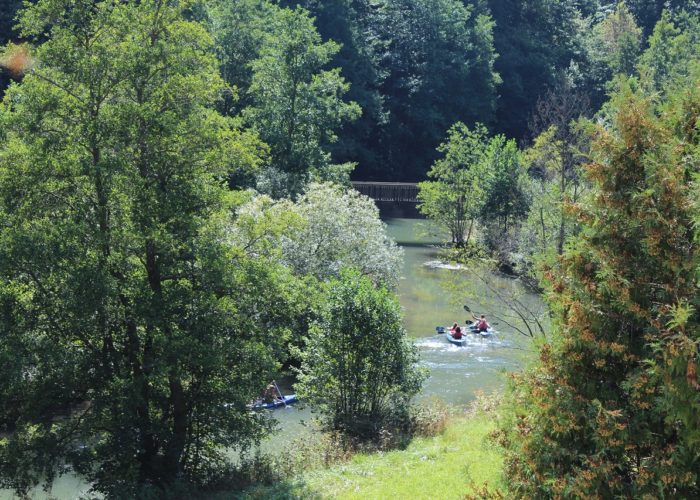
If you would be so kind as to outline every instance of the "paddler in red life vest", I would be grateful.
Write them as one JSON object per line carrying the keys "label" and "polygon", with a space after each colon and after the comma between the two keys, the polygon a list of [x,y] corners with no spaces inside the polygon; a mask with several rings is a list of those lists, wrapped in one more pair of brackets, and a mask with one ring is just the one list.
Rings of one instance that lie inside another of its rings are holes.
{"label": "paddler in red life vest", "polygon": [[478,331],[481,332],[487,332],[490,327],[490,326],[486,320],[484,315],[482,314],[478,319],[475,315],[474,318],[476,321],[476,326]]}
{"label": "paddler in red life vest", "polygon": [[455,325],[455,326],[453,330],[451,330],[451,334],[454,339],[459,340],[462,338],[462,332],[460,327]]}

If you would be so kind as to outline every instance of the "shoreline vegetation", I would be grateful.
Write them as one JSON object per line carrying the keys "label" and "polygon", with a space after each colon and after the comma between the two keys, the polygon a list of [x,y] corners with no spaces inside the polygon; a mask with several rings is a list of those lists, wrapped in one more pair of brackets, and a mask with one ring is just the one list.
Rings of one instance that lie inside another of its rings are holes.
{"label": "shoreline vegetation", "polygon": [[[503,451],[497,440],[497,417],[499,394],[485,395],[479,392],[475,401],[466,408],[449,407],[437,400],[421,408],[416,420],[416,429],[412,439],[401,442],[391,438],[371,448],[361,446],[355,449],[347,441],[343,447],[338,435],[322,434],[310,441],[296,442],[274,459],[258,457],[258,463],[250,469],[268,477],[257,476],[253,479],[257,484],[235,494],[235,498],[248,500],[267,499],[335,498],[342,499],[379,498],[465,498],[502,497],[505,491],[502,477]],[[233,494],[221,492],[212,497],[221,500]]]}
{"label": "shoreline vegetation", "polygon": [[[530,2],[438,0],[0,0],[0,383],[0,489],[27,499],[69,470],[90,487],[89,498],[451,498],[700,498],[700,7],[697,0],[534,0]],[[424,280],[419,298],[448,296],[472,318],[487,317],[496,332],[516,336],[538,350],[538,358],[497,395],[479,396],[469,409],[411,403],[429,383],[453,389],[464,372],[484,390],[496,364],[469,374],[451,362],[447,382],[429,376],[419,345],[408,338],[426,327],[410,329],[399,295],[404,252],[390,236],[374,201],[353,189],[351,180],[417,181],[417,210],[450,237],[440,257],[465,272],[445,273],[432,291]],[[274,434],[275,420],[250,407],[280,370],[292,368],[296,382],[292,389],[319,419],[319,439],[301,439],[279,454],[249,453]]]}

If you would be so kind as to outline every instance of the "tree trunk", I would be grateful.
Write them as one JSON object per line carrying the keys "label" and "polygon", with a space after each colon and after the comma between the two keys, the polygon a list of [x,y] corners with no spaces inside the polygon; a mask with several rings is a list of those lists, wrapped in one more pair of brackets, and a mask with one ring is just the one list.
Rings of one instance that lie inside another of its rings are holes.
{"label": "tree trunk", "polygon": [[468,230],[466,242],[467,244],[469,243],[473,228],[474,223],[474,219],[473,217],[470,221],[469,229]]}
{"label": "tree trunk", "polygon": [[560,217],[559,232],[557,244],[557,251],[558,255],[562,255],[563,251],[565,236],[565,214],[563,206],[566,187],[566,163],[563,164],[560,174]]}
{"label": "tree trunk", "polygon": [[543,207],[540,207],[540,220],[542,231],[542,251],[546,251],[546,229],[544,219],[544,214],[543,216],[544,211]]}

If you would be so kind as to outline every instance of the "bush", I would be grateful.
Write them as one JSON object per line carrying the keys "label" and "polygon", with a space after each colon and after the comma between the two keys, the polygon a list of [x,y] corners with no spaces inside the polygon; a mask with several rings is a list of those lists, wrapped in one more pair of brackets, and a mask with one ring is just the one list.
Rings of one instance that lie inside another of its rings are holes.
{"label": "bush", "polygon": [[393,428],[409,422],[408,413],[410,399],[419,391],[424,376],[416,367],[417,351],[405,338],[398,301],[395,295],[383,287],[375,287],[370,279],[350,270],[342,270],[339,278],[326,284],[325,293],[328,298],[318,313],[319,320],[312,326],[306,349],[302,356],[302,365],[297,391],[301,397],[317,409],[326,428],[339,431],[360,439],[378,439],[382,430],[390,423]]}

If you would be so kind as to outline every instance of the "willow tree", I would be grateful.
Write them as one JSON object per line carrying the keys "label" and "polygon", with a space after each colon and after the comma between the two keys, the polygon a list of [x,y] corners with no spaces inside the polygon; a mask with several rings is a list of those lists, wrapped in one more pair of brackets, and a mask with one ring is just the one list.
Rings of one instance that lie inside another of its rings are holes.
{"label": "willow tree", "polygon": [[700,406],[700,386],[697,379],[697,347],[700,336],[697,281],[698,253],[694,230],[696,195],[690,181],[698,169],[700,134],[698,130],[700,96],[696,80],[662,107],[624,83],[610,104],[608,125],[595,127],[591,163],[584,169],[591,184],[590,197],[571,208],[581,223],[581,233],[572,239],[561,260],[561,269],[546,271],[556,323],[556,341],[542,349],[540,366],[520,380],[515,390],[522,406],[508,425],[512,446],[506,469],[512,494],[522,497],[696,497],[700,494],[700,433],[697,416]]}
{"label": "willow tree", "polygon": [[10,89],[0,109],[0,430],[0,485],[22,493],[44,478],[48,482],[66,465],[86,477],[97,491],[110,495],[133,497],[178,481],[204,482],[224,460],[222,446],[244,446],[259,437],[265,424],[245,407],[265,382],[267,368],[274,363],[252,325],[266,308],[255,303],[256,287],[275,288],[274,268],[256,265],[229,246],[217,222],[229,211],[225,179],[231,168],[252,167],[256,162],[255,139],[239,131],[212,109],[223,88],[206,30],[181,16],[186,4],[164,0],[100,1],[42,0],[21,14],[21,36],[39,41],[34,69]]}

